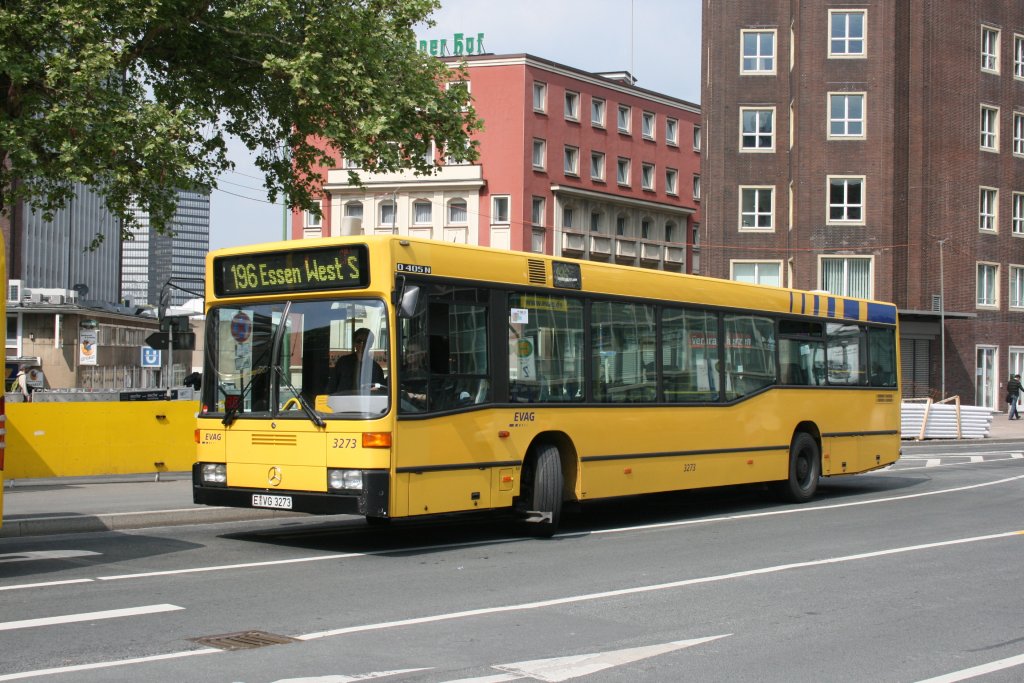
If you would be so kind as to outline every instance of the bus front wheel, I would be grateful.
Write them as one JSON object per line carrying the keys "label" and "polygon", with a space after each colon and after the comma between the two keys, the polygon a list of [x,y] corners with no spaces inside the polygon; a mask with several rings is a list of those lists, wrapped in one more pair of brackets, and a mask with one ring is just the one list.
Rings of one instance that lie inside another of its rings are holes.
{"label": "bus front wheel", "polygon": [[562,506],[563,478],[560,455],[557,448],[549,443],[538,447],[533,466],[530,496],[528,502],[527,518],[531,533],[536,536],[549,537],[554,534],[559,525]]}
{"label": "bus front wheel", "polygon": [[820,451],[816,440],[809,434],[805,432],[799,432],[793,440],[790,450],[788,479],[780,482],[777,487],[781,498],[787,502],[802,503],[809,501],[816,492],[821,471],[820,466]]}

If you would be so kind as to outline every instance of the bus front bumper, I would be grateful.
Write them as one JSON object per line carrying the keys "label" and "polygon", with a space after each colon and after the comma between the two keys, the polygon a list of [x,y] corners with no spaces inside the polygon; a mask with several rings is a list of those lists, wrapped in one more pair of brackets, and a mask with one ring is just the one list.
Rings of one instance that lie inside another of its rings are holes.
{"label": "bus front bumper", "polygon": [[196,504],[259,509],[272,509],[313,514],[350,514],[371,517],[389,517],[389,474],[385,471],[365,471],[363,477],[363,490],[340,493],[331,493],[285,490],[234,488],[203,483],[201,478],[200,463],[194,463],[192,472],[193,490],[193,500]]}

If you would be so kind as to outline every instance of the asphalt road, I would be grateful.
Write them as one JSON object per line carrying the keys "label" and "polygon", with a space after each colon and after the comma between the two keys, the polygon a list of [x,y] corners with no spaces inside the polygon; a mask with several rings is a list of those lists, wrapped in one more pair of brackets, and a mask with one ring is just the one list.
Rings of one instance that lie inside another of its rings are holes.
{"label": "asphalt road", "polygon": [[[282,519],[0,540],[0,681],[195,681],[261,683],[294,680],[327,683],[358,680],[434,682],[561,681],[957,681],[984,675],[985,683],[1024,680],[1024,592],[1020,590],[1024,553],[1024,453],[993,445],[980,454],[953,448],[914,448],[891,470],[823,482],[817,500],[805,506],[780,505],[756,489],[736,488],[591,504],[567,517],[563,533],[550,540],[524,539],[503,521],[485,518],[369,529],[361,519]],[[252,631],[267,634],[223,639],[214,646],[196,639]],[[273,638],[285,643],[227,651],[225,645],[258,645]]]}

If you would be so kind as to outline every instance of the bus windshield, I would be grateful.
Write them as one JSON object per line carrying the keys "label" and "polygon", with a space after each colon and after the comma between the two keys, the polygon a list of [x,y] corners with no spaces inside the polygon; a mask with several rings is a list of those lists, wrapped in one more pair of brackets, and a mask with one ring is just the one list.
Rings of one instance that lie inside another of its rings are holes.
{"label": "bus windshield", "polygon": [[237,419],[275,417],[309,419],[319,424],[323,418],[372,419],[389,412],[388,380],[390,373],[387,310],[383,301],[371,299],[334,299],[309,301],[281,301],[217,307],[208,311],[202,410],[208,414],[223,414],[225,425]]}

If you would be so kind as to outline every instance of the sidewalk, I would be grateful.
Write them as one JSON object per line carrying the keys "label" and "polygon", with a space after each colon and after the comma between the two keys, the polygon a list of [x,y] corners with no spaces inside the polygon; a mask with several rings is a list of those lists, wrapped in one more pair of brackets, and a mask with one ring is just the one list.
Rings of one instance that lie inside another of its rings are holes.
{"label": "sidewalk", "polygon": [[[191,474],[186,472],[161,473],[160,481],[155,481],[153,475],[131,475],[78,478],[24,479],[5,483],[3,525],[0,529],[0,538],[96,531],[134,529],[161,526],[222,522],[299,515],[280,511],[202,506],[192,503]],[[1004,412],[993,415],[989,437],[983,443],[1002,442],[1019,442],[1024,450],[1024,419],[1010,422]],[[904,440],[901,444],[933,443]]]}

